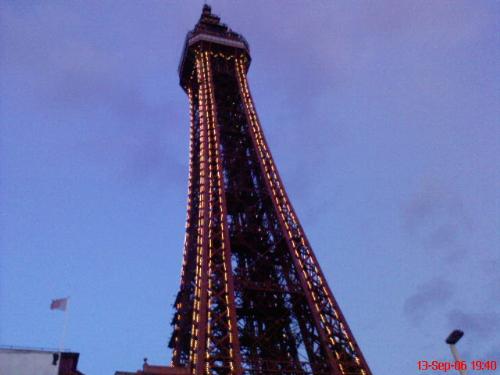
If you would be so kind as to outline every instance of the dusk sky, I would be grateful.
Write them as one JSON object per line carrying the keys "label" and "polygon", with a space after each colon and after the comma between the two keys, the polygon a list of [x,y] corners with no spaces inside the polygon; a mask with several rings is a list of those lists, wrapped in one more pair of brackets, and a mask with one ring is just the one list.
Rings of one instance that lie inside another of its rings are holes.
{"label": "dusk sky", "polygon": [[[253,58],[248,79],[265,134],[290,197],[330,285],[374,375],[435,374],[417,371],[417,360],[452,360],[444,339],[455,327],[466,331],[457,348],[465,359],[500,360],[500,2],[494,1],[212,1],[212,11],[248,40]],[[32,2],[0,0],[0,345],[58,348],[65,313],[49,310],[51,299],[70,296],[65,347],[80,354],[79,369],[87,375],[112,375],[117,370],[136,371],[146,356],[150,364],[169,364],[172,306],[179,282],[186,210],[188,162],[188,100],[178,83],[177,69],[186,32],[199,20],[203,1],[71,1]]]}

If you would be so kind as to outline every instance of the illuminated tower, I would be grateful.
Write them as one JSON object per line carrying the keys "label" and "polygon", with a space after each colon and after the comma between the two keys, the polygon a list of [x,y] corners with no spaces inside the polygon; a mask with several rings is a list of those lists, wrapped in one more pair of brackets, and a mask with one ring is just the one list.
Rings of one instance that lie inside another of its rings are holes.
{"label": "illuminated tower", "polygon": [[369,368],[335,300],[285,191],[264,136],[249,89],[246,75],[250,64],[249,45],[242,36],[232,31],[205,5],[200,20],[187,36],[179,68],[180,84],[188,95],[190,106],[190,165],[187,222],[180,290],[175,301],[174,330],[170,343],[173,353],[173,366],[186,368],[194,375],[209,374],[296,374],[371,375]]}

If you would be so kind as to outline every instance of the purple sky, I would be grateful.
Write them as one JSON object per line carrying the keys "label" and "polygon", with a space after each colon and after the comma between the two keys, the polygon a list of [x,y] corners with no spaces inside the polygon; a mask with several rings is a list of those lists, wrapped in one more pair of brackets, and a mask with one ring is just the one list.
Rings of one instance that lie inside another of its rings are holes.
{"label": "purple sky", "polygon": [[[500,23],[500,3],[492,1],[256,2],[213,1],[213,11],[249,41],[253,58],[249,79],[262,124],[291,199],[343,311],[374,373],[394,375],[417,373],[417,360],[451,359],[444,339],[453,327],[466,332],[458,347],[466,359],[500,359]],[[0,123],[0,344],[58,347],[64,314],[48,310],[51,299],[71,295],[66,347],[81,353],[80,368],[87,375],[113,374],[115,370],[137,370],[146,356],[150,363],[167,364],[171,353],[166,346],[171,332],[172,305],[179,282],[187,189],[188,145],[188,101],[178,84],[177,69],[185,34],[197,22],[203,2],[133,1],[30,2],[1,0],[0,4]]]}

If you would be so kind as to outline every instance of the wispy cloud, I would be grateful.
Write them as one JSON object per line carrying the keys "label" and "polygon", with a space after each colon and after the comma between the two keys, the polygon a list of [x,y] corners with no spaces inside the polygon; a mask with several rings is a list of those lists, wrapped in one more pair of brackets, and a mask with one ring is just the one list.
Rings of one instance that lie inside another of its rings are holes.
{"label": "wispy cloud", "polygon": [[[464,331],[467,338],[475,344],[470,347],[470,352],[464,354],[464,358],[472,359],[495,360],[500,360],[500,339],[497,334],[500,330],[500,312],[491,310],[476,312],[467,312],[453,308],[447,315],[448,325],[449,329],[460,329]],[[485,310],[481,306],[479,310]]]}
{"label": "wispy cloud", "polygon": [[464,240],[466,234],[471,232],[473,228],[472,222],[466,211],[463,201],[459,195],[435,182],[429,182],[417,192],[411,198],[403,208],[403,213],[404,227],[407,233],[421,246],[434,252],[440,252],[450,259],[458,255],[462,255],[466,250],[466,244]]}
{"label": "wispy cloud", "polygon": [[494,312],[480,312],[476,313],[464,312],[455,308],[447,314],[449,326],[462,329],[472,335],[482,339],[487,339],[496,337],[500,329],[500,313]]}
{"label": "wispy cloud", "polygon": [[417,291],[407,299],[404,304],[404,314],[415,324],[421,323],[428,314],[444,307],[454,294],[452,284],[444,279],[436,278],[420,285],[417,287]]}
{"label": "wispy cloud", "polygon": [[[176,83],[175,69],[161,79],[145,74],[144,64],[161,66],[169,54],[165,51],[151,51],[147,42],[136,45],[134,49],[129,48],[135,37],[122,28],[117,27],[113,34],[97,32],[102,28],[106,31],[106,26],[99,18],[83,17],[73,7],[64,5],[39,4],[28,8],[21,4],[10,4],[2,6],[2,50],[9,49],[0,63],[3,72],[17,89],[10,98],[16,95],[31,106],[31,118],[26,127],[36,127],[38,132],[43,131],[42,136],[33,142],[43,142],[58,133],[58,141],[50,143],[55,152],[63,158],[79,158],[93,168],[104,169],[104,173],[128,184],[139,184],[144,181],[156,181],[163,185],[173,181],[183,189],[187,166],[187,141],[188,137],[187,102],[177,103],[184,95]],[[169,95],[167,90],[160,90],[167,80],[173,78],[173,84],[168,86],[177,96]],[[90,4],[86,11],[91,13],[103,10],[97,4]],[[87,28],[93,32],[84,33]],[[24,129],[18,125],[14,129]]]}

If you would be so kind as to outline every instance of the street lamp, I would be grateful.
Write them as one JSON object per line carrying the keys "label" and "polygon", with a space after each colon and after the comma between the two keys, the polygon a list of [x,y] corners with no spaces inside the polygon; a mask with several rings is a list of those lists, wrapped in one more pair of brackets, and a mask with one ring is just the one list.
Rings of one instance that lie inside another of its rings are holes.
{"label": "street lamp", "polygon": [[[456,343],[461,339],[464,334],[464,332],[460,330],[454,330],[454,331],[450,333],[446,340],[446,343],[449,344],[452,354],[455,360],[455,364],[461,361],[456,348]],[[458,370],[461,375],[466,375],[466,370],[464,369],[460,369]]]}

